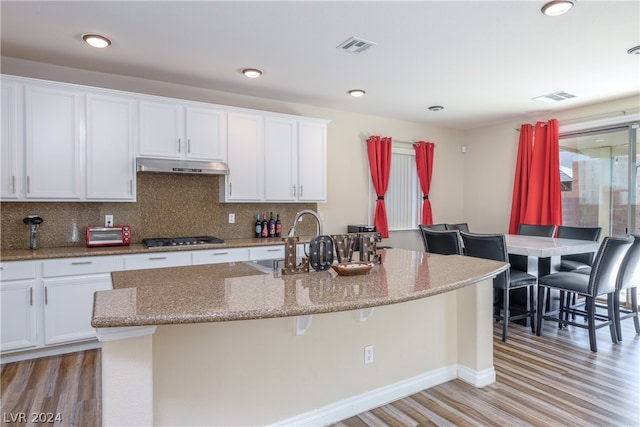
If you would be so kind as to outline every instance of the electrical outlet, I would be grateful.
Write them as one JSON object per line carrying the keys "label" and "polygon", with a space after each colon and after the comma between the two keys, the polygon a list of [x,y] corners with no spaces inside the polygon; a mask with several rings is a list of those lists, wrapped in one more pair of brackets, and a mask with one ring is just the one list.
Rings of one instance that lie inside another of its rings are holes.
{"label": "electrical outlet", "polygon": [[364,364],[369,364],[374,362],[374,349],[373,345],[369,345],[365,347],[364,348]]}
{"label": "electrical outlet", "polygon": [[105,215],[105,227],[113,227],[114,225],[113,215]]}
{"label": "electrical outlet", "polygon": [[235,222],[235,215],[234,213],[230,213],[229,216],[229,224],[234,224]]}

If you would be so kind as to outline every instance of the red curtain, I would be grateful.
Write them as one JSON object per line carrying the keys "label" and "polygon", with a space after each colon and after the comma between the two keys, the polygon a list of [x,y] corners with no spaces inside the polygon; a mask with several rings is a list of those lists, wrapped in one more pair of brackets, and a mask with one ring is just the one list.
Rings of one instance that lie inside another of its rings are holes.
{"label": "red curtain", "polygon": [[420,141],[413,144],[415,150],[417,171],[421,188],[423,195],[423,200],[421,224],[428,225],[433,224],[432,210],[429,198],[430,186],[432,178],[434,150],[435,144],[430,142]]}
{"label": "red curtain", "polygon": [[509,233],[516,234],[520,223],[539,225],[562,225],[562,213],[559,159],[559,136],[557,120],[553,119],[546,123],[537,122],[532,132],[530,125],[522,125],[521,132],[512,204],[511,218],[509,228]]}
{"label": "red curtain", "polygon": [[374,217],[374,224],[376,227],[376,231],[380,233],[382,238],[389,238],[387,213],[384,201],[384,196],[387,191],[390,171],[392,150],[392,139],[388,137],[372,136],[367,139],[367,149],[370,169],[373,185],[376,192],[377,198]]}

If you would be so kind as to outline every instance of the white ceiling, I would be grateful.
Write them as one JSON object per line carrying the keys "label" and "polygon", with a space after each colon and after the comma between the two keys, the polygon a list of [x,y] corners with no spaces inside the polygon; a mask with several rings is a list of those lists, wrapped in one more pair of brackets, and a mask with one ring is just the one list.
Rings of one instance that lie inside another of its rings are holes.
{"label": "white ceiling", "polygon": [[[528,115],[550,114],[556,111],[629,96],[640,96],[640,55],[627,55],[627,49],[640,44],[640,1],[579,1],[567,15],[551,18],[539,13],[544,0],[496,1],[355,1],[290,1],[286,2],[214,1],[106,1],[1,1],[1,55],[71,67],[145,78],[329,108],[397,118],[460,129],[469,129]],[[352,35],[378,43],[361,55],[339,51],[336,47]],[[114,42],[108,49],[96,50],[84,45],[80,37],[85,33],[100,33]],[[545,104],[530,98],[562,90],[577,96],[556,104]],[[262,78],[250,80],[239,73],[244,67],[257,67],[264,71]],[[368,92],[363,98],[348,97],[347,90],[360,87]],[[431,112],[426,107],[442,104],[444,111]]]}

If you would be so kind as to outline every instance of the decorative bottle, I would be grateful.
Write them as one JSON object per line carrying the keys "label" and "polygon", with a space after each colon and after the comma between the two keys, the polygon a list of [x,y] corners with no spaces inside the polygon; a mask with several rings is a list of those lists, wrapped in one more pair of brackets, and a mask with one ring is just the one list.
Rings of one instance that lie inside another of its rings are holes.
{"label": "decorative bottle", "polygon": [[256,238],[260,238],[262,235],[262,224],[260,220],[260,214],[257,214],[257,218],[255,224],[255,236]]}

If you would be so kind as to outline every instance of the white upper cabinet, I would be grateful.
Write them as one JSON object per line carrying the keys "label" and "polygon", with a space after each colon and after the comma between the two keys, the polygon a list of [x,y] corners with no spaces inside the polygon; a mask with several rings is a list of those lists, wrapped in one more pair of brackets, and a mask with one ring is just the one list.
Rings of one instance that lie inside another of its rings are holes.
{"label": "white upper cabinet", "polygon": [[19,166],[21,158],[22,146],[19,134],[20,127],[19,110],[19,85],[3,78],[1,82],[1,102],[0,111],[1,115],[0,130],[1,134],[0,173],[0,198],[9,200],[19,198],[22,183],[23,171]]}
{"label": "white upper cabinet", "polygon": [[199,159],[221,161],[227,161],[227,154],[226,150],[227,146],[226,113],[225,111],[210,108],[186,107],[186,135],[187,141],[185,157],[193,159]]}
{"label": "white upper cabinet", "polygon": [[297,168],[298,164],[298,124],[296,120],[283,118],[266,118],[265,123],[265,201],[296,201],[299,192]]}
{"label": "white upper cabinet", "polygon": [[226,112],[220,109],[210,108],[196,104],[187,104],[179,103],[175,100],[160,101],[156,100],[152,101],[142,100],[140,104],[140,156],[219,161],[226,161]]}
{"label": "white upper cabinet", "polygon": [[300,121],[298,127],[299,136],[298,151],[298,181],[299,185],[298,200],[307,202],[326,202],[327,198],[327,158],[326,147],[327,143],[326,128],[326,122],[322,122]]}
{"label": "white upper cabinet", "polygon": [[262,114],[255,114],[235,112],[228,112],[228,163],[230,172],[224,180],[220,179],[222,184],[220,193],[222,201],[243,201],[247,202],[262,201],[264,197],[264,122]]}
{"label": "white upper cabinet", "polygon": [[86,94],[86,148],[87,152],[86,191],[86,199],[91,200],[135,201],[134,179],[135,175],[134,148],[134,121],[135,101],[130,98],[99,94]]}
{"label": "white upper cabinet", "polygon": [[325,202],[327,197],[326,192],[326,121],[310,121],[281,118],[267,118],[265,124],[266,129],[265,150],[265,200],[285,202],[289,201],[320,202]]}
{"label": "white upper cabinet", "polygon": [[25,103],[26,107],[25,126],[26,170],[26,197],[37,199],[78,200],[83,196],[82,176],[84,165],[82,157],[80,118],[82,114],[81,103],[81,93],[76,90],[49,86],[27,85],[25,89]]}

